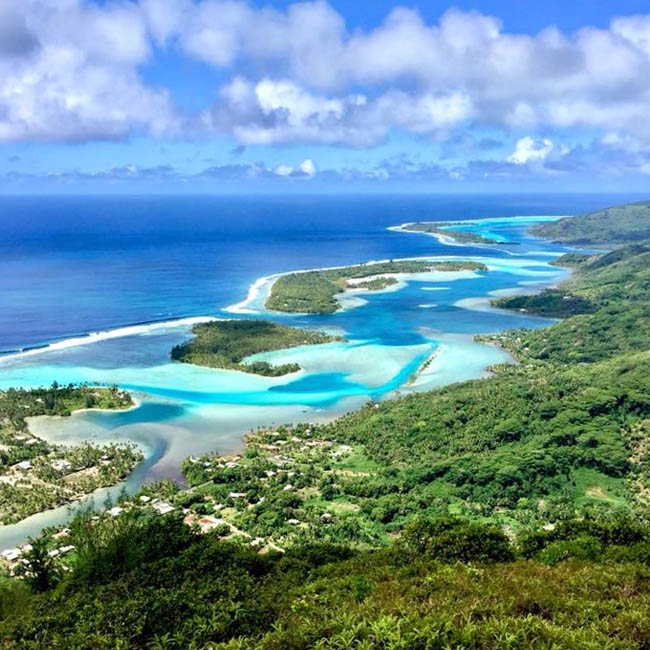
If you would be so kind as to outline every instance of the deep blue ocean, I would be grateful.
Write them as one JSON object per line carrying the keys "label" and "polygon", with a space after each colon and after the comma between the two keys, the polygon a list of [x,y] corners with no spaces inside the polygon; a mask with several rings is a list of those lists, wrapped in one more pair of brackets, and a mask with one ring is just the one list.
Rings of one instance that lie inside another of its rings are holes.
{"label": "deep blue ocean", "polygon": [[217,313],[222,308],[244,298],[250,284],[258,277],[287,270],[354,263],[365,260],[438,254],[441,248],[434,238],[406,236],[385,231],[388,226],[417,220],[450,220],[519,215],[565,215],[591,210],[630,199],[619,195],[445,196],[415,196],[171,197],[0,197],[0,352],[40,344],[82,333],[147,321]]}

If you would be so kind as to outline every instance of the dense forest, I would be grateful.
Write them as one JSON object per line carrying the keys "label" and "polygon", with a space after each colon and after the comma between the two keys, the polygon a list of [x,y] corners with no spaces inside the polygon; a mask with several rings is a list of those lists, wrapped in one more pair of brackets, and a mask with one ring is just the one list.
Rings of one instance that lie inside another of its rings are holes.
{"label": "dense forest", "polygon": [[[329,424],[308,423],[251,433],[242,457],[191,457],[182,465],[189,489],[166,482],[145,486],[139,496],[123,498],[119,516],[79,515],[71,525],[66,543],[74,547],[64,566],[49,555],[53,530],[46,533],[25,556],[24,579],[0,583],[0,635],[6,648],[93,650],[121,648],[228,650],[423,650],[457,648],[621,649],[650,648],[650,444],[650,247],[640,242],[599,256],[568,255],[558,261],[576,270],[561,288],[535,296],[504,299],[499,306],[565,316],[564,320],[546,329],[512,331],[482,338],[510,349],[522,363],[494,368],[494,376],[366,406]],[[170,514],[160,515],[148,503],[168,503]]]}
{"label": "dense forest", "polygon": [[531,230],[532,234],[555,241],[574,244],[591,244],[595,243],[616,244],[635,242],[650,238],[650,201],[641,201],[612,207],[587,214],[579,215],[536,225]]}
{"label": "dense forest", "polygon": [[323,344],[341,339],[319,331],[285,326],[265,320],[224,320],[198,324],[192,328],[193,338],[189,341],[174,347],[171,352],[171,358],[178,361],[210,367],[232,369],[268,376],[279,376],[300,370],[300,366],[294,363],[278,365],[273,365],[265,361],[244,361],[247,357],[259,353],[305,345]]}
{"label": "dense forest", "polygon": [[461,270],[482,271],[486,270],[485,264],[474,262],[401,260],[395,261],[372,263],[339,268],[292,273],[280,276],[273,284],[266,301],[266,307],[277,311],[293,313],[332,313],[340,309],[341,305],[335,298],[349,288],[381,289],[393,283],[390,279],[383,278],[361,284],[349,284],[349,281],[380,275],[402,273],[420,273],[433,270],[444,271],[457,271]]}

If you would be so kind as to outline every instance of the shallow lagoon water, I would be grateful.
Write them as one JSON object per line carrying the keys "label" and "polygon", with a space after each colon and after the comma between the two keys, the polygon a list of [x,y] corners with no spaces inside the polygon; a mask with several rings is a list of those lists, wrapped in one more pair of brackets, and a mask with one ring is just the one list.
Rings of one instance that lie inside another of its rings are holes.
{"label": "shallow lagoon water", "polygon": [[[300,421],[325,421],[360,406],[369,399],[381,399],[485,375],[489,366],[511,360],[505,351],[472,341],[472,335],[520,327],[541,327],[553,321],[517,313],[510,313],[486,308],[485,296],[558,282],[567,272],[547,263],[565,249],[526,236],[526,228],[537,219],[508,219],[472,222],[463,228],[486,235],[521,243],[517,246],[479,246],[471,248],[445,247],[424,235],[386,232],[386,237],[420,238],[431,241],[441,259],[476,259],[488,265],[485,272],[430,272],[401,277],[400,284],[387,291],[353,292],[344,309],[331,315],[282,315],[265,311],[262,304],[270,283],[258,283],[259,291],[239,304],[240,316],[261,315],[292,325],[324,328],[345,335],[346,341],[273,352],[255,356],[278,363],[298,362],[302,371],[273,379],[240,372],[202,368],[169,361],[169,349],[189,336],[189,323],[152,324],[130,334],[61,349],[43,351],[28,357],[6,357],[0,360],[0,388],[84,382],[120,385],[136,394],[141,405],[124,412],[80,412],[69,418],[34,418],[29,425],[36,434],[54,442],[73,443],[86,439],[94,442],[133,441],[145,451],[146,460],[124,484],[130,492],[144,481],[164,477],[178,478],[181,459],[208,451],[231,453],[242,450],[242,434],[258,426]],[[0,547],[8,546],[37,531],[39,518],[0,530]],[[70,514],[60,510],[40,516],[43,525],[63,520]],[[423,305],[423,291],[435,291],[435,303]],[[208,316],[233,317],[226,305]],[[418,375],[418,368],[433,354],[435,359]]]}

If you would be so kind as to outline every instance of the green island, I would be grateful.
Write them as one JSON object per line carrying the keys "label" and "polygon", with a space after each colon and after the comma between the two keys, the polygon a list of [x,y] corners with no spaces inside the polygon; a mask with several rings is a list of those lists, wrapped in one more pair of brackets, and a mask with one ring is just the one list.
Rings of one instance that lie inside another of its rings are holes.
{"label": "green island", "polygon": [[321,331],[285,326],[266,320],[252,319],[254,320],[223,320],[197,324],[192,328],[193,338],[189,341],[174,347],[171,352],[172,359],[186,363],[217,368],[232,369],[267,376],[279,376],[301,370],[297,363],[273,365],[265,361],[244,361],[247,357],[259,353],[305,345],[314,345],[343,340],[339,337],[331,336]]}
{"label": "green island", "polygon": [[612,207],[591,213],[568,217],[555,221],[539,224],[532,227],[530,232],[537,236],[559,242],[575,244],[593,244],[597,243],[612,244],[624,244],[650,239],[650,201],[642,201]]}
{"label": "green island", "polygon": [[503,241],[486,237],[476,233],[455,229],[452,224],[436,222],[418,222],[404,225],[399,229],[409,232],[418,232],[443,236],[449,238],[458,243],[477,244],[504,245],[519,245],[518,242]]}
{"label": "green island", "polygon": [[[381,290],[398,282],[392,277],[375,278],[372,276],[407,273],[422,273],[430,271],[483,271],[488,267],[478,262],[450,261],[432,261],[410,260],[392,261],[372,263],[340,268],[291,273],[279,277],[273,284],[266,300],[266,307],[276,311],[291,313],[332,313],[340,309],[341,305],[336,299],[337,295],[351,289]],[[372,278],[365,282],[355,282],[362,278]]]}
{"label": "green island", "polygon": [[84,386],[59,386],[55,384],[50,388],[26,390],[11,389],[0,392],[0,524],[15,523],[33,514],[74,501],[100,488],[116,484],[127,475],[144,456],[131,445],[116,445],[97,446],[86,443],[74,446],[57,445],[46,442],[30,433],[26,418],[45,415],[68,416],[75,410],[87,408],[120,409],[131,407],[133,403],[129,394],[116,388],[104,388]]}
{"label": "green island", "polygon": [[[0,583],[0,636],[6,649],[103,650],[122,648],[221,650],[381,650],[509,649],[629,650],[649,647],[650,631],[650,336],[650,248],[637,244],[586,259],[565,258],[575,273],[558,291],[576,301],[564,320],[542,330],[517,330],[479,338],[509,349],[521,363],[496,367],[493,376],[373,404],[326,424],[305,423],[252,431],[242,455],[189,457],[182,465],[186,488],[168,480],[149,484],[103,514],[81,512],[65,530],[50,529],[5,561],[6,580]],[[552,310],[556,295],[526,306]],[[500,306],[519,308],[512,297]]]}

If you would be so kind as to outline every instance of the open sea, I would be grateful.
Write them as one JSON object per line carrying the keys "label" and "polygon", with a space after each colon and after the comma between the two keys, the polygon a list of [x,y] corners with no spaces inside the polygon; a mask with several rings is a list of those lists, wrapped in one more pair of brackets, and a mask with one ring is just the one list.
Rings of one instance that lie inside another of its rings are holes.
{"label": "open sea", "polygon": [[[82,412],[67,418],[39,418],[29,424],[34,433],[58,443],[129,441],[141,446],[147,457],[125,483],[133,491],[144,481],[162,477],[180,478],[178,465],[185,456],[212,451],[241,451],[243,434],[257,426],[304,420],[326,420],[360,406],[370,398],[379,399],[486,375],[488,366],[511,360],[503,350],[473,342],[473,335],[518,327],[541,327],[552,321],[488,308],[488,298],[514,291],[536,290],[565,278],[567,272],[548,263],[568,249],[528,236],[528,226],[544,217],[576,214],[635,199],[627,195],[239,197],[0,197],[0,388],[74,382],[116,383],[136,394],[141,406],[122,413]],[[488,272],[420,273],[385,291],[346,296],[344,310],[328,316],[270,314],[263,309],[265,283],[249,295],[249,288],[262,277],[293,270],[345,265],[380,259],[441,256],[484,261]],[[346,342],[267,353],[262,358],[278,362],[297,361],[303,369],[301,374],[270,378],[170,362],[169,349],[188,337],[193,317],[262,317],[300,326],[319,327],[345,334]],[[471,220],[464,229],[518,244],[514,246],[448,246],[431,236],[387,230],[392,226],[420,220],[452,221]],[[0,549],[70,516],[64,507],[0,529]],[[435,353],[433,361],[416,377],[417,368]]]}

